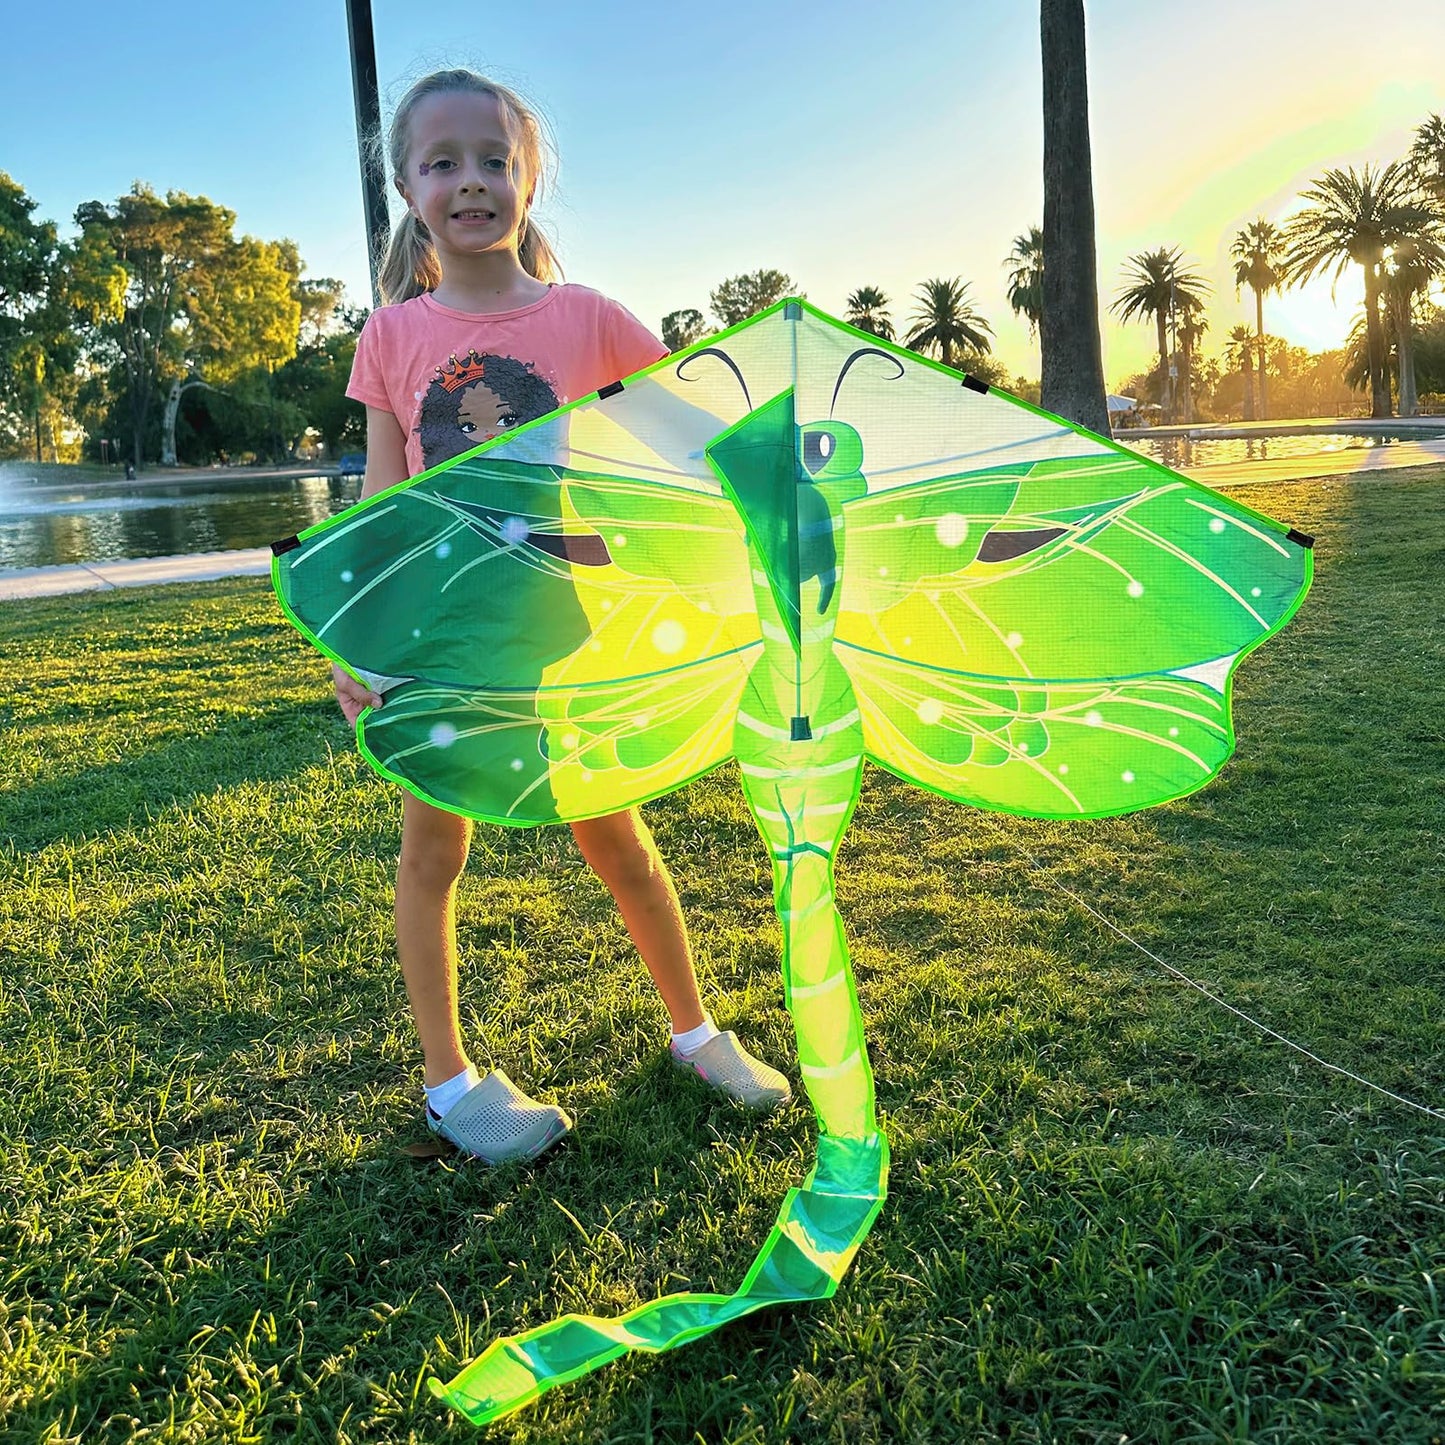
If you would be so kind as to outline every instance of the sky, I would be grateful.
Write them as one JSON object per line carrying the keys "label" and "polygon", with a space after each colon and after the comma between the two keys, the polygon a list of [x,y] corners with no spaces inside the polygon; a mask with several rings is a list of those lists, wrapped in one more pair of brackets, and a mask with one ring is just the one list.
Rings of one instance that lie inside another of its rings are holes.
{"label": "sky", "polygon": [[[709,292],[727,277],[767,267],[786,272],[816,305],[841,316],[850,291],[880,286],[902,332],[924,279],[961,277],[996,335],[994,350],[1013,372],[1037,376],[1038,347],[1006,304],[1006,259],[1015,238],[1042,218],[1038,7],[1030,0],[731,0],[726,5],[655,0],[555,0],[533,7],[419,7],[414,0],[372,0],[384,119],[411,82],[439,66],[468,65],[519,89],[548,119],[560,160],[556,184],[535,213],[558,247],[568,277],[617,297],[655,329],[676,308],[707,310]],[[237,213],[237,233],[296,241],[310,276],[338,276],[357,303],[369,290],[344,0],[243,0],[216,6],[158,0],[71,0],[59,7],[0,0],[0,164],[65,232],[79,203],[115,199],[134,183],[207,196]],[[1445,107],[1445,0],[1251,0],[1094,0],[1086,7],[1100,292],[1105,306],[1118,293],[1127,256],[1176,245],[1215,288],[1203,350],[1217,351],[1233,325],[1254,320],[1252,293],[1236,297],[1228,248],[1236,231],[1258,216],[1278,222],[1303,205],[1298,194],[1327,168],[1380,163],[1403,156],[1419,123]],[[1266,329],[1313,350],[1341,344],[1363,290],[1354,266],[1334,289],[1327,279],[1266,302]],[[1111,387],[1151,363],[1153,328],[1104,320],[1105,371]]]}

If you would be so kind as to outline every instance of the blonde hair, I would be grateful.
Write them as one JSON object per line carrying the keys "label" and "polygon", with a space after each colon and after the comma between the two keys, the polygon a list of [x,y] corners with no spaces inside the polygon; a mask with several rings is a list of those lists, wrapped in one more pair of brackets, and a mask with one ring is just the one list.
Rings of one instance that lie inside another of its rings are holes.
{"label": "blonde hair", "polygon": [[[410,119],[418,103],[428,95],[459,92],[486,95],[496,99],[512,150],[513,171],[522,171],[535,188],[533,200],[551,174],[555,158],[538,115],[515,92],[468,69],[447,69],[428,74],[409,88],[393,115],[384,148],[379,131],[372,140],[379,158],[395,178],[406,175]],[[378,285],[384,304],[394,304],[434,290],[442,279],[439,260],[425,225],[409,210],[394,228],[379,271]],[[519,231],[518,257],[525,271],[538,280],[549,282],[562,279],[561,268],[551,244],[531,217],[529,204]]]}

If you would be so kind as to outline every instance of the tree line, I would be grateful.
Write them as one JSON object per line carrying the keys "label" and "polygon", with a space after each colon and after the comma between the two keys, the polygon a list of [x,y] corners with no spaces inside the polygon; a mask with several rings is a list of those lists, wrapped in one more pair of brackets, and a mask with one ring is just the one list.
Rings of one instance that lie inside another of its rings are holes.
{"label": "tree line", "polygon": [[[343,395],[365,309],[347,306],[339,281],[307,277],[295,243],[234,235],[235,213],[204,198],[137,185],[113,203],[87,202],[75,212],[76,237],[64,242],[18,183],[0,171],[0,453],[54,460],[97,459],[198,463],[247,456],[281,461],[310,439],[334,453],[363,441],[362,412]],[[1432,114],[1418,128],[1407,156],[1380,166],[1328,170],[1302,194],[1307,205],[1282,227],[1259,217],[1232,239],[1236,292],[1253,292],[1255,326],[1235,325],[1216,357],[1202,354],[1209,285],[1179,247],[1163,246],[1128,257],[1110,310],[1118,319],[1153,325],[1159,361],[1123,387],[1168,422],[1238,414],[1250,420],[1340,410],[1343,387],[1368,390],[1373,416],[1415,415],[1422,395],[1445,393],[1445,310],[1430,297],[1445,272],[1445,118]],[[967,280],[943,277],[920,283],[905,321],[895,327],[890,298],[877,286],[861,285],[846,298],[846,319],[854,326],[1039,401],[1038,383],[1008,374],[992,354],[993,328],[974,303]],[[1324,274],[1336,279],[1358,264],[1364,275],[1365,304],[1346,348],[1317,358],[1268,334],[1263,313],[1266,297]],[[1046,319],[1044,230],[1036,225],[1017,237],[1006,259],[1008,304],[1037,333]],[[766,269],[725,279],[708,296],[711,315],[725,329],[800,288],[781,271]],[[663,340],[673,351],[694,343],[713,330],[701,310],[687,308],[662,318]]]}
{"label": "tree line", "polygon": [[[1445,275],[1445,118],[1432,114],[1418,128],[1408,155],[1384,166],[1328,170],[1302,194],[1308,205],[1282,227],[1259,217],[1238,231],[1231,244],[1237,292],[1253,291],[1255,326],[1235,325],[1217,356],[1201,353],[1210,287],[1179,247],[1164,246],[1128,257],[1110,313],[1155,327],[1158,362],[1122,384],[1143,406],[1158,407],[1162,420],[1184,422],[1237,414],[1246,420],[1336,412],[1351,404],[1352,392],[1368,391],[1373,416],[1388,417],[1395,399],[1400,416],[1417,415],[1421,394],[1445,394],[1445,309],[1431,301],[1431,290]],[[956,277],[921,282],[901,334],[893,321],[890,298],[877,286],[860,286],[846,300],[846,320],[859,329],[905,346],[1039,401],[1038,383],[1009,376],[991,353],[993,328],[972,302],[970,283]],[[1312,354],[1266,332],[1264,298],[1323,274],[1338,279],[1353,264],[1364,271],[1365,302],[1349,341],[1341,350]],[[1037,335],[1045,314],[1043,228],[1034,225],[1016,238],[1006,259],[1008,304]],[[710,311],[721,327],[731,326],[798,288],[782,271],[762,270],[728,279],[710,294]],[[663,340],[674,351],[710,334],[702,311],[684,308],[663,318]]]}
{"label": "tree line", "polygon": [[141,182],[112,203],[88,201],[73,216],[78,235],[61,242],[54,222],[35,218],[36,203],[12,177],[0,172],[0,454],[33,456],[36,461],[91,459],[172,465],[249,457],[278,460],[293,456],[308,437],[333,452],[364,440],[363,412],[343,396],[364,311],[347,306],[340,281],[307,277],[295,243],[235,235],[235,213],[207,199],[173,191],[161,196]]}

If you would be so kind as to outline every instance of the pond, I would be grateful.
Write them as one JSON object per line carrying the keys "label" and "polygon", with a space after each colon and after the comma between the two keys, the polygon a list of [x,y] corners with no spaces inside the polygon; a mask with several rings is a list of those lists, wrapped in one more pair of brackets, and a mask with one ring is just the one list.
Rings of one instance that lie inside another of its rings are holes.
{"label": "pond", "polygon": [[[236,468],[182,480],[151,472],[136,481],[58,482],[26,475],[23,464],[0,463],[0,568],[27,568],[262,547],[325,519],[358,500],[361,477],[279,476]],[[1383,446],[1406,438],[1419,439],[1418,432],[1363,434],[1344,431],[1242,438],[1132,437],[1124,430],[1116,440],[1166,465],[1179,468],[1323,454]]]}
{"label": "pond", "polygon": [[1120,430],[1115,440],[1171,468],[1207,467],[1211,465],[1338,453],[1346,450],[1377,447],[1404,440],[1421,440],[1420,433],[1352,433],[1343,431],[1300,435],[1279,435],[1242,438],[1191,438],[1186,436],[1132,437],[1127,430]]}
{"label": "pond", "polygon": [[0,568],[26,568],[261,547],[327,518],[358,500],[361,477],[275,476],[238,469],[180,481],[149,473],[135,481],[61,482],[26,475],[22,463],[0,466]]}

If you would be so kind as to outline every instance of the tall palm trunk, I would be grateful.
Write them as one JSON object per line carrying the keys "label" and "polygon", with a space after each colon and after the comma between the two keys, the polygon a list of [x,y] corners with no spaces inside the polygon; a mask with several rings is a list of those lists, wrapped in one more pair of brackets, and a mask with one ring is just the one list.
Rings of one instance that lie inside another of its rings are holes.
{"label": "tall palm trunk", "polygon": [[1385,364],[1385,350],[1379,303],[1382,288],[1377,264],[1368,261],[1364,264],[1365,288],[1365,305],[1367,329],[1368,366],[1372,401],[1372,419],[1388,418],[1391,414],[1389,380]]}
{"label": "tall palm trunk", "polygon": [[1398,290],[1390,296],[1390,311],[1396,334],[1399,379],[1398,384],[1398,414],[1402,417],[1418,416],[1418,398],[1414,359],[1411,308],[1412,294]]}
{"label": "tall palm trunk", "polygon": [[1040,0],[1040,27],[1043,85],[1043,301],[1039,327],[1042,361],[1041,397],[1043,408],[1107,437],[1109,428],[1099,331],[1094,207],[1088,117],[1084,0]]}
{"label": "tall palm trunk", "polygon": [[1246,347],[1241,350],[1241,359],[1244,384],[1243,407],[1243,421],[1252,421],[1257,419],[1255,402],[1254,369],[1250,350]]}
{"label": "tall palm trunk", "polygon": [[1159,354],[1159,392],[1164,410],[1163,414],[1166,422],[1175,421],[1173,388],[1169,373],[1169,353],[1167,329],[1167,313],[1161,309],[1156,314],[1157,343]]}
{"label": "tall palm trunk", "polygon": [[1263,290],[1257,287],[1256,291],[1258,363],[1257,368],[1259,391],[1258,420],[1268,420],[1267,388],[1267,362],[1262,310],[1263,298]]}

